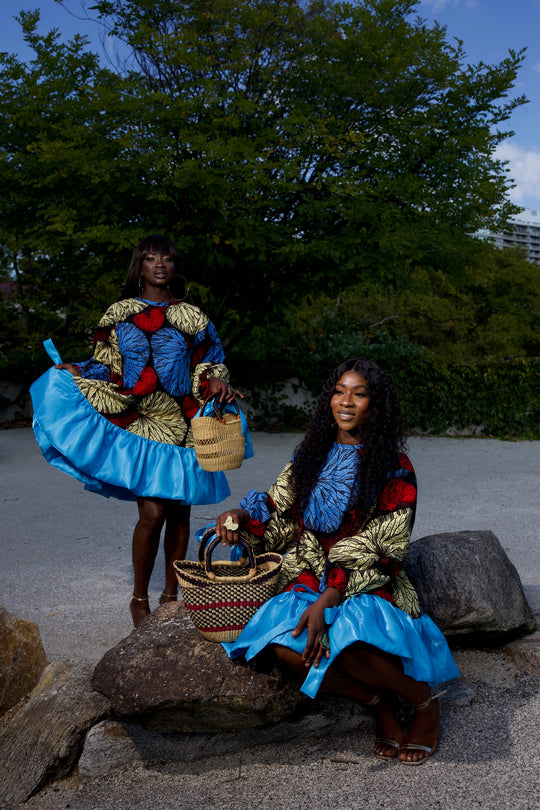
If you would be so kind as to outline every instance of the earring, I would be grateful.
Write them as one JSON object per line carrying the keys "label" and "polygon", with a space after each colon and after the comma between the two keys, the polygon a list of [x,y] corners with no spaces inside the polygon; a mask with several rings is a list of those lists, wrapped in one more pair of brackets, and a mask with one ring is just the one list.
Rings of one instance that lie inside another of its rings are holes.
{"label": "earring", "polygon": [[175,301],[180,302],[185,301],[189,294],[189,286],[187,280],[181,274],[176,274],[172,280],[173,282],[177,279],[182,279],[184,286],[184,294],[182,298],[177,298],[171,293],[169,284],[167,288],[171,296]]}
{"label": "earring", "polygon": [[143,277],[141,274],[139,277],[139,297],[142,297],[144,292],[144,288]]}

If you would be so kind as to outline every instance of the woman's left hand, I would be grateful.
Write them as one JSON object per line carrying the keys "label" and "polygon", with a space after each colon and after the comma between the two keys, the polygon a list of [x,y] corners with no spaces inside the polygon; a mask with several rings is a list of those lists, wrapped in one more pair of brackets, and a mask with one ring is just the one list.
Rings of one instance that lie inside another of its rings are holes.
{"label": "woman's left hand", "polygon": [[306,627],[309,635],[302,655],[302,659],[307,667],[312,665],[317,667],[323,656],[330,657],[330,649],[321,645],[321,635],[326,634],[327,628],[324,617],[325,609],[337,605],[341,600],[339,592],[333,588],[328,589],[312,604],[304,611],[297,625],[291,633],[295,637],[300,635]]}
{"label": "woman's left hand", "polygon": [[241,394],[230,387],[226,381],[217,378],[209,377],[208,382],[212,395],[217,396],[220,403],[233,403],[237,395],[243,398],[242,394]]}

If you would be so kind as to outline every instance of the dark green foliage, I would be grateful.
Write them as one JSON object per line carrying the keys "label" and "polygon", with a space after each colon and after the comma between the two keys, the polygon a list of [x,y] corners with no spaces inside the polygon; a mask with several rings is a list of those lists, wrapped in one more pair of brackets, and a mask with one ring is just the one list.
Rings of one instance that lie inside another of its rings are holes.
{"label": "dark green foliage", "polygon": [[461,429],[480,427],[482,435],[509,438],[540,438],[540,359],[510,358],[506,360],[495,360],[472,363],[443,363],[437,360],[417,362],[392,369],[392,375],[401,398],[409,425],[436,433],[443,432],[451,425]]}
{"label": "dark green foliage", "polygon": [[316,387],[332,365],[351,353],[367,353],[386,363],[401,357],[422,359],[429,351],[447,359],[538,352],[537,293],[531,296],[526,267],[507,266],[513,290],[504,292],[502,268],[467,235],[481,227],[497,227],[516,210],[507,200],[508,175],[493,151],[509,134],[503,125],[525,98],[511,95],[524,54],[512,52],[497,65],[468,65],[462,46],[448,42],[445,30],[418,20],[416,0],[367,0],[350,3],[284,0],[97,0],[93,11],[132,55],[114,70],[104,67],[79,36],[65,44],[55,32],[41,38],[36,32],[37,13],[22,11],[19,18],[36,57],[26,65],[8,54],[0,55],[0,266],[6,296],[0,304],[0,374],[27,382],[48,363],[40,348],[42,339],[53,336],[66,360],[88,355],[91,334],[102,311],[116,298],[134,245],[147,233],[165,233],[177,242],[194,301],[210,313],[224,341],[236,380],[266,386],[293,375]]}

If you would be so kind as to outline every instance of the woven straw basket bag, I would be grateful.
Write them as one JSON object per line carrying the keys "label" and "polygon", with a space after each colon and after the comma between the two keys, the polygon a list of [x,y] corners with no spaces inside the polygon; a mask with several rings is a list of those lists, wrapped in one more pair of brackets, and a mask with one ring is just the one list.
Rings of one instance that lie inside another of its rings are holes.
{"label": "woven straw basket bag", "polygon": [[224,471],[239,468],[243,461],[245,450],[245,442],[243,434],[239,408],[236,402],[232,403],[237,413],[223,413],[214,397],[212,414],[208,416],[202,415],[209,400],[206,400],[201,410],[201,415],[194,418],[191,423],[196,457],[201,468],[206,471],[213,472]]}
{"label": "woven straw basket bag", "polygon": [[199,547],[199,561],[178,560],[173,563],[184,603],[195,626],[204,638],[217,642],[230,642],[236,640],[251,617],[263,603],[276,594],[278,578],[282,563],[282,556],[271,551],[254,557],[252,547],[240,532],[239,541],[243,549],[243,557],[237,561],[212,561],[212,553],[221,541],[217,536],[206,545],[214,533],[213,528],[205,533]]}

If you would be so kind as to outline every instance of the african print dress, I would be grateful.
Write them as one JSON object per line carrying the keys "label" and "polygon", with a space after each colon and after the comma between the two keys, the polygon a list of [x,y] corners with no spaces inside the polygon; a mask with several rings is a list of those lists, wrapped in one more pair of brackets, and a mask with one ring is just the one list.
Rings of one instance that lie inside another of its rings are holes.
{"label": "african print dress", "polygon": [[438,684],[458,676],[459,672],[443,635],[430,618],[421,612],[416,592],[403,569],[415,514],[417,488],[414,470],[408,457],[401,453],[398,468],[389,473],[387,483],[367,521],[352,507],[357,466],[362,463],[362,446],[336,444],[331,450],[300,521],[293,513],[294,489],[290,462],[267,493],[250,490],[240,505],[251,517],[245,528],[256,554],[270,550],[285,554],[279,582],[282,592],[264,604],[252,618],[236,641],[223,645],[231,659],[244,655],[248,661],[269,644],[280,644],[302,653],[306,645],[307,628],[296,638],[291,635],[306,608],[328,587],[335,587],[343,595],[341,604],[324,612],[330,640],[330,658],[323,657],[317,668],[311,667],[300,690],[309,696],[315,697],[328,667],[342,650],[359,640],[401,658],[404,672],[419,681]]}
{"label": "african print dress", "polygon": [[[31,386],[35,434],[44,456],[54,466],[84,482],[86,488],[103,495],[133,500],[138,496],[165,498],[187,504],[218,503],[230,494],[225,474],[202,471],[196,459],[190,422],[210,392],[209,377],[228,379],[223,349],[213,324],[200,309],[182,302],[163,304],[132,297],[111,305],[100,322],[94,338],[94,353],[91,359],[75,364],[82,376],[74,377],[68,370],[51,368]],[[247,457],[253,455],[247,426],[243,420]]]}

